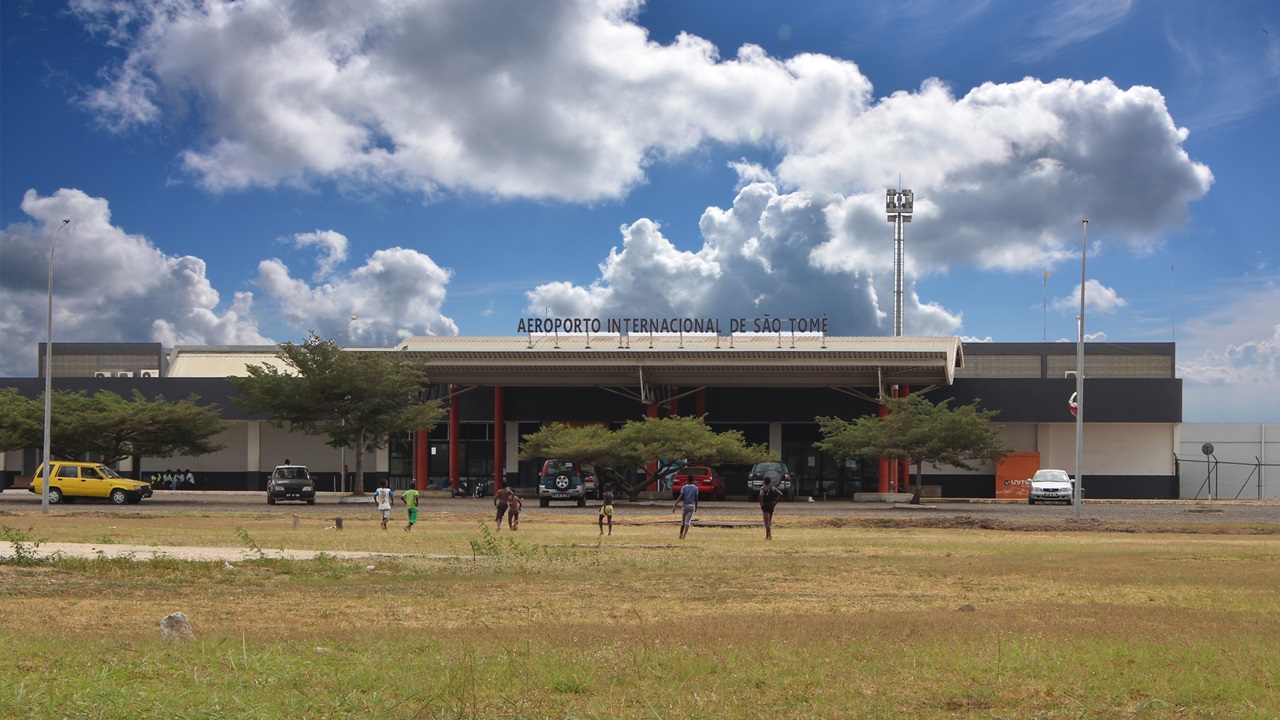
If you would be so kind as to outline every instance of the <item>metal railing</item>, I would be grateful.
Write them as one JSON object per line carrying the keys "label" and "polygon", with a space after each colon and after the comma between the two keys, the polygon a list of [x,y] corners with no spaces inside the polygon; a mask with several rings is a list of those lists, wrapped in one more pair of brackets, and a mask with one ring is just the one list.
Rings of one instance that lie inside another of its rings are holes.
{"label": "metal railing", "polygon": [[[1251,488],[1256,499],[1271,499],[1280,498],[1280,490],[1267,480],[1269,467],[1271,477],[1280,477],[1280,464],[1263,462],[1255,455],[1253,462],[1221,460],[1214,455],[1199,457],[1180,457],[1175,454],[1175,471],[1179,479],[1180,489],[1196,486],[1195,492],[1190,495],[1190,499],[1241,499]],[[1188,497],[1187,492],[1181,492],[1182,497]]]}

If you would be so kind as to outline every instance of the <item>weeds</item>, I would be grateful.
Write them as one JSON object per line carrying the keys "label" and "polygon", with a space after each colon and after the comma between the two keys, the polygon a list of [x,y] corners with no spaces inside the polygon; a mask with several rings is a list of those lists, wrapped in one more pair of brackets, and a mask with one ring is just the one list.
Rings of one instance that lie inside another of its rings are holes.
{"label": "weeds", "polygon": [[544,545],[534,546],[518,540],[512,534],[500,538],[492,532],[487,521],[481,519],[476,523],[481,537],[469,539],[473,560],[483,557],[495,559],[495,567],[532,572],[552,568],[570,568],[583,565],[590,566],[598,564],[602,555],[603,545],[598,541],[587,546],[551,547]]}
{"label": "weeds", "polygon": [[262,560],[268,559],[267,555],[263,549],[256,543],[245,528],[241,526],[237,526],[235,532],[236,534],[246,546],[249,550],[257,555],[257,559]]}
{"label": "weeds", "polygon": [[36,566],[46,564],[51,558],[43,558],[37,553],[42,541],[32,538],[29,532],[7,526],[0,526],[0,540],[8,541],[11,545],[13,554],[9,556],[0,556],[0,564],[6,564],[20,566]]}
{"label": "weeds", "polygon": [[480,534],[478,539],[473,538],[469,540],[472,551],[473,558],[480,556],[526,562],[535,558],[538,554],[537,550],[522,543],[510,535],[500,539],[489,529],[487,520],[478,520],[477,524]]}

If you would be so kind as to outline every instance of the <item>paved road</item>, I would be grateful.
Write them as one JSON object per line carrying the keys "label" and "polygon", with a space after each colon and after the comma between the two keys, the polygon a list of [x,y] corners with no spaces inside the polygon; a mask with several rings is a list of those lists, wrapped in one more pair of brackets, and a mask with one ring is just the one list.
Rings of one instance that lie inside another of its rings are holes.
{"label": "paved road", "polygon": [[[288,504],[266,505],[264,493],[227,491],[158,491],[139,505],[116,507],[104,501],[82,499],[72,504],[52,506],[49,511],[60,513],[97,512],[160,513],[172,511],[293,513],[328,516],[374,513],[370,501],[335,493],[319,493],[316,505]],[[800,502],[779,504],[777,517],[796,516],[847,518],[972,518],[980,520],[1074,520],[1075,508],[1068,505],[1028,505],[1024,502],[983,500],[926,502],[920,506],[842,501]],[[1280,501],[1119,501],[1087,500],[1081,509],[1081,518],[1109,522],[1209,522],[1254,525],[1280,525]],[[492,511],[492,498],[456,498],[428,496],[421,502],[426,513],[485,514]],[[698,520],[709,523],[718,518],[753,518],[759,513],[756,504],[734,500],[702,503]],[[38,511],[41,506],[40,496],[25,491],[11,489],[0,494],[0,513]],[[570,515],[597,515],[599,501],[589,502],[585,509],[566,502],[541,509],[535,501],[525,500],[525,517],[541,514]],[[670,513],[671,502],[661,501],[632,503],[618,502],[618,513],[635,516],[656,516]]]}

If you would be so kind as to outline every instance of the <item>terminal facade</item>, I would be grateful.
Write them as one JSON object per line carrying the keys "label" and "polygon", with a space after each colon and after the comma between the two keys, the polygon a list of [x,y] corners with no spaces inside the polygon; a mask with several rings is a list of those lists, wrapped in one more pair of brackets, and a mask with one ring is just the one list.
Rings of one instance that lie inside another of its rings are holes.
{"label": "terminal facade", "polygon": [[[713,430],[739,430],[750,443],[768,445],[798,477],[797,494],[833,499],[904,489],[906,478],[874,457],[841,464],[812,447],[820,438],[815,416],[854,418],[877,413],[880,390],[923,393],[934,402],[949,398],[954,406],[978,400],[982,408],[995,411],[1017,463],[989,464],[974,472],[925,466],[924,487],[942,497],[997,497],[1038,467],[1074,470],[1076,422],[1067,402],[1075,390],[1076,346],[1072,343],[966,343],[951,337],[842,337],[784,333],[739,335],[533,334],[497,337],[413,337],[390,348],[347,348],[351,352],[402,351],[427,361],[432,393],[450,410],[439,426],[408,433],[366,458],[366,490],[389,478],[394,486],[445,487],[484,482],[533,489],[536,464],[517,459],[520,439],[548,422],[621,424],[634,419],[672,415],[702,416]],[[162,348],[157,344],[85,344],[54,344],[54,390],[107,390],[179,399],[193,393],[218,406],[229,427],[217,440],[226,447],[215,454],[186,458],[139,458],[120,469],[143,476],[169,469],[190,469],[203,489],[261,490],[272,467],[287,460],[310,466],[322,490],[351,490],[352,452],[325,446],[323,439],[287,432],[241,410],[226,376],[244,374],[246,364],[278,363],[275,346]],[[1176,377],[1174,343],[1085,343],[1083,490],[1086,498],[1178,498],[1180,492],[1176,466],[1182,410],[1182,381]],[[35,449],[4,454],[2,470],[10,480],[32,472],[39,459]],[[34,398],[43,391],[43,378],[8,378],[0,382]],[[724,467],[729,495],[745,495],[745,468]]]}

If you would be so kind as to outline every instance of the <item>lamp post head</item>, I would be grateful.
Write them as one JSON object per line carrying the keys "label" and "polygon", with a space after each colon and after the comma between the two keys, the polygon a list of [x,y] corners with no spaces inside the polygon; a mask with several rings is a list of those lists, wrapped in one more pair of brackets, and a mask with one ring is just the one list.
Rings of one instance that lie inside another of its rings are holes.
{"label": "lamp post head", "polygon": [[886,189],[886,212],[893,214],[900,214],[907,215],[912,213],[914,201],[914,194],[912,190],[906,189],[891,189]]}

